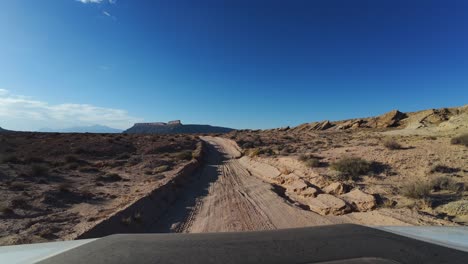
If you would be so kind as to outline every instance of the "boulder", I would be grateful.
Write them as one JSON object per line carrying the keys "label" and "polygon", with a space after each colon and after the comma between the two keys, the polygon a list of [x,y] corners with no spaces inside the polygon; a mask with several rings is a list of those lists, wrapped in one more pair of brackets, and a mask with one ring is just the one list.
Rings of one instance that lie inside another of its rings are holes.
{"label": "boulder", "polygon": [[358,189],[355,189],[350,192],[342,195],[339,197],[341,198],[351,205],[354,209],[358,211],[363,212],[371,210],[375,208],[377,204],[375,197]]}
{"label": "boulder", "polygon": [[321,122],[317,124],[314,128],[314,130],[325,130],[330,128],[334,126],[334,125],[327,120],[322,122]]}
{"label": "boulder", "polygon": [[380,128],[385,128],[394,127],[399,125],[399,121],[407,117],[407,115],[397,110],[393,110],[380,116],[376,118],[375,123],[375,127]]}
{"label": "boulder", "polygon": [[338,182],[335,182],[329,185],[324,188],[323,189],[324,192],[329,194],[338,195],[344,194],[348,190],[348,186],[342,183]]}
{"label": "boulder", "polygon": [[317,188],[311,187],[307,187],[307,188],[299,192],[300,195],[306,197],[316,197],[318,195],[319,191]]}
{"label": "boulder", "polygon": [[308,205],[311,211],[315,212],[322,215],[341,215],[347,213],[351,211],[350,207],[346,203],[346,202],[332,195],[328,194],[320,194],[315,198],[308,199]]}
{"label": "boulder", "polygon": [[285,184],[286,189],[290,192],[294,192],[298,193],[308,188],[308,185],[304,180],[300,179],[296,179],[294,180]]}

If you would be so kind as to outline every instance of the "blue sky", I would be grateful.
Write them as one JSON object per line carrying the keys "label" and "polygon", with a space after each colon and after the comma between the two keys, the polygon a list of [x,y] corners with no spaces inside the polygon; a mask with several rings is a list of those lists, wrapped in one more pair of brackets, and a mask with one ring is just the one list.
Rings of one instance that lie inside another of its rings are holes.
{"label": "blue sky", "polygon": [[102,0],[17,0],[0,2],[0,126],[11,129],[32,130],[41,128],[99,124],[125,128],[138,121],[163,121],[179,119],[186,123],[200,123],[242,128],[269,128],[327,119],[334,120],[377,115],[393,109],[405,111],[463,105],[468,102],[468,1],[336,1],[214,0],[210,1]]}

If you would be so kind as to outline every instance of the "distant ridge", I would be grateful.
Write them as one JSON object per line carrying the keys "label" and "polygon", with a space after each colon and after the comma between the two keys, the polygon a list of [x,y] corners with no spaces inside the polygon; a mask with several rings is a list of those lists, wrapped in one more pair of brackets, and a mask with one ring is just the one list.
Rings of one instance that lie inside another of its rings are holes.
{"label": "distant ridge", "polygon": [[121,133],[122,131],[123,130],[112,128],[107,126],[99,125],[93,125],[91,126],[87,126],[73,127],[60,129],[44,128],[41,129],[37,132],[50,132],[69,133]]}
{"label": "distant ridge", "polygon": [[130,128],[124,131],[123,133],[138,134],[181,134],[204,133],[227,133],[232,131],[235,129],[230,128],[213,126],[209,125],[188,124],[186,125],[182,124],[180,120],[176,120],[165,123],[164,122],[142,123],[136,123]]}

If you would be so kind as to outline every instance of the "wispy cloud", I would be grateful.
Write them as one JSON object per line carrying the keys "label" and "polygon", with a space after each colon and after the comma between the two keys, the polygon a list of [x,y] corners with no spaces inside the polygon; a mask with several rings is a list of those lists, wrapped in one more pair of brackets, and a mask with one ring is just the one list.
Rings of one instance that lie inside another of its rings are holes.
{"label": "wispy cloud", "polygon": [[107,17],[112,18],[110,19],[116,20],[116,17],[112,15],[107,11],[102,11],[102,14]]}
{"label": "wispy cloud", "polygon": [[12,94],[4,89],[0,89],[0,126],[18,130],[36,130],[44,127],[61,128],[76,126],[81,126],[99,124],[122,129],[130,127],[133,123],[142,121],[142,119],[129,115],[127,111],[119,109],[101,107],[88,104],[65,103],[61,104],[50,104],[46,102],[32,99],[27,97]]}
{"label": "wispy cloud", "polygon": [[107,2],[111,4],[115,4],[116,2],[116,0],[75,0],[84,4],[90,4],[88,3],[94,4],[98,4],[103,2]]}

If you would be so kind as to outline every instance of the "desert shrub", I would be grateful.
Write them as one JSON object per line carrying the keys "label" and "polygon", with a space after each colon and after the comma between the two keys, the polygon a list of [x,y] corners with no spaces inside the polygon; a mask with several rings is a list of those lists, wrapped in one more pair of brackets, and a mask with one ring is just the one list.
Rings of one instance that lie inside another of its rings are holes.
{"label": "desert shrub", "polygon": [[16,208],[26,208],[28,204],[26,199],[22,197],[17,197],[19,198],[14,198],[14,199],[10,201],[11,208],[15,209]]}
{"label": "desert shrub", "polygon": [[371,163],[365,160],[360,158],[350,157],[345,157],[331,164],[331,168],[339,172],[339,177],[346,179],[352,179],[354,180],[359,178],[359,176],[365,175],[371,172]]}
{"label": "desert shrub", "polygon": [[443,190],[447,190],[455,192],[459,192],[463,190],[464,188],[463,183],[459,183],[450,178],[446,176],[441,176],[434,178],[431,180],[431,184],[432,188],[436,191]]}
{"label": "desert shrub", "polygon": [[133,216],[133,220],[135,220],[137,222],[142,222],[143,218],[143,216],[141,212],[135,212]]}
{"label": "desert shrub", "polygon": [[175,157],[178,160],[191,160],[192,158],[192,152],[190,151],[184,151],[177,153]]}
{"label": "desert shrub", "polygon": [[448,214],[453,216],[462,215],[468,215],[468,200],[460,200],[458,201],[454,201],[443,205],[441,209]]}
{"label": "desert shrub", "polygon": [[1,163],[21,163],[21,161],[16,155],[10,154],[12,155],[7,155],[2,157],[1,161],[3,162]]}
{"label": "desert shrub", "polygon": [[402,147],[398,142],[393,139],[388,139],[386,140],[385,140],[383,144],[387,149],[394,150],[401,149]]}
{"label": "desert shrub", "polygon": [[9,206],[5,204],[0,204],[0,212],[4,215],[9,215],[14,214],[14,210]]}
{"label": "desert shrub", "polygon": [[452,173],[457,172],[461,169],[455,168],[453,168],[445,165],[437,164],[430,169],[430,173]]}
{"label": "desert shrub", "polygon": [[430,194],[431,188],[432,190],[432,185],[429,183],[417,181],[412,182],[404,184],[401,190],[401,194],[406,197],[416,199],[421,199],[428,198]]}
{"label": "desert shrub", "polygon": [[154,171],[155,173],[159,173],[167,171],[169,168],[169,166],[167,165],[162,165],[157,167],[156,167]]}
{"label": "desert shrub", "polygon": [[311,158],[304,162],[305,165],[312,168],[315,168],[320,166],[320,160],[316,158]]}
{"label": "desert shrub", "polygon": [[321,166],[320,165],[320,159],[316,157],[309,155],[307,155],[303,154],[299,156],[299,160],[303,162],[307,167],[311,167],[312,168]]}
{"label": "desert shrub", "polygon": [[70,192],[72,188],[71,184],[67,183],[62,183],[58,185],[57,189],[59,192],[66,193]]}
{"label": "desert shrub", "polygon": [[243,149],[252,148],[254,147],[254,144],[251,142],[246,142],[241,145],[241,146]]}
{"label": "desert shrub", "polygon": [[28,164],[35,163],[42,163],[46,161],[43,158],[34,156],[29,156],[24,159],[24,163]]}
{"label": "desert shrub", "polygon": [[128,217],[122,217],[121,222],[123,225],[127,225],[127,226],[131,224],[132,222],[132,217],[130,216]]}
{"label": "desert shrub", "polygon": [[115,158],[118,160],[125,160],[130,158],[131,157],[128,153],[124,153],[119,155]]}
{"label": "desert shrub", "polygon": [[253,149],[249,149],[246,154],[250,157],[255,157],[259,155],[260,153],[260,149],[255,148]]}
{"label": "desert shrub", "polygon": [[456,144],[461,145],[468,146],[468,133],[466,134],[465,134],[455,137],[451,139],[451,144]]}
{"label": "desert shrub", "polygon": [[100,171],[99,169],[91,166],[86,166],[79,168],[79,172],[86,173],[96,173]]}
{"label": "desert shrub", "polygon": [[122,181],[123,179],[119,174],[115,173],[110,173],[108,174],[99,176],[97,179],[99,181],[109,182],[113,182]]}
{"label": "desert shrub", "polygon": [[33,164],[30,169],[30,175],[33,176],[47,176],[49,169],[49,168],[43,165],[37,164]]}
{"label": "desert shrub", "polygon": [[79,158],[73,155],[66,155],[64,159],[66,163],[72,163],[81,161],[79,159]]}
{"label": "desert shrub", "polygon": [[128,159],[128,163],[132,165],[136,165],[142,162],[142,158],[139,156],[134,156]]}
{"label": "desert shrub", "polygon": [[13,190],[18,191],[22,191],[26,189],[27,187],[27,185],[21,182],[13,182],[12,184],[11,182],[10,189]]}

